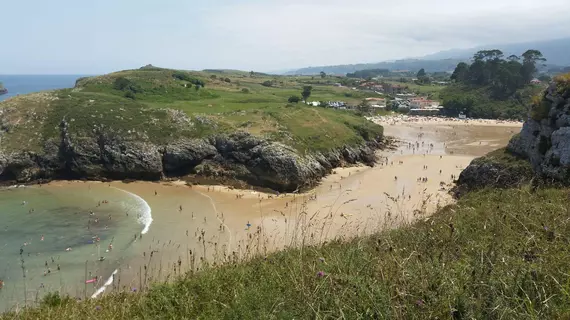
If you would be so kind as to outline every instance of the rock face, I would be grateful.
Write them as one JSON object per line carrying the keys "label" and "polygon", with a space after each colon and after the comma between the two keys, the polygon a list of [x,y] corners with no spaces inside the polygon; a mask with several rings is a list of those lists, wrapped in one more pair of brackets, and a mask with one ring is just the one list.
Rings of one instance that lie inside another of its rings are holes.
{"label": "rock face", "polygon": [[524,124],[520,134],[514,137],[508,145],[508,150],[528,160],[538,176],[562,183],[568,183],[570,176],[570,86],[565,82],[559,80],[552,83],[544,93],[541,101],[531,109],[531,116]]}
{"label": "rock face", "polygon": [[520,133],[512,138],[505,150],[499,150],[488,155],[474,160],[460,175],[455,190],[456,196],[468,191],[488,187],[515,187],[526,182],[569,185],[570,181],[570,74],[557,78],[532,105],[528,119],[524,124]]}
{"label": "rock face", "polygon": [[315,185],[320,179],[334,168],[346,164],[363,163],[374,166],[375,158],[374,151],[384,146],[382,136],[357,146],[348,146],[327,152],[301,156],[296,150],[280,143],[264,140],[244,132],[217,135],[202,139],[190,139],[183,138],[164,145],[156,145],[146,141],[135,141],[111,132],[97,132],[91,137],[75,136],[68,132],[68,124],[63,120],[60,126],[61,137],[60,141],[49,141],[44,147],[44,152],[36,153],[29,151],[7,154],[0,154],[0,180],[24,183],[42,179],[120,179],[159,180],[166,177],[178,177],[191,174],[218,179],[234,179],[244,181],[250,184],[280,191],[290,191]]}
{"label": "rock face", "polygon": [[488,187],[497,188],[506,188],[517,187],[528,182],[532,181],[535,176],[534,172],[528,161],[511,154],[510,152],[504,149],[500,149],[485,156],[473,160],[467,168],[462,171],[456,183],[456,187],[452,191],[457,198],[468,192]]}

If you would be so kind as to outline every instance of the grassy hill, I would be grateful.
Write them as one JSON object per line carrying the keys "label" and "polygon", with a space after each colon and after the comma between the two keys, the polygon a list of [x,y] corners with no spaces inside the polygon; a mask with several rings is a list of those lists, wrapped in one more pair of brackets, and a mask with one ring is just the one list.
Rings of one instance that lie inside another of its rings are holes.
{"label": "grassy hill", "polygon": [[[321,108],[309,108],[301,103],[288,105],[286,100],[293,95],[300,95],[304,82],[311,82],[313,92],[310,101],[331,100],[342,100],[352,104],[358,104],[367,96],[344,88],[337,88],[322,81],[311,81],[311,77],[279,77],[231,71],[191,72],[156,68],[142,68],[138,70],[122,71],[102,76],[78,79],[75,88],[34,94],[15,98],[0,104],[0,109],[13,111],[2,120],[7,132],[3,139],[2,148],[9,151],[21,149],[38,150],[50,139],[57,138],[59,124],[64,117],[72,123],[71,129],[87,133],[97,126],[139,133],[138,139],[143,135],[155,143],[164,142],[174,136],[204,137],[215,132],[229,132],[240,129],[258,136],[282,142],[303,151],[325,150],[346,144],[362,141],[362,134],[374,135],[381,132],[381,128],[350,112],[338,111]],[[174,125],[171,120],[176,116],[169,109],[184,112],[196,125],[192,126]],[[272,83],[270,87],[262,85],[268,82]]]}
{"label": "grassy hill", "polygon": [[313,186],[334,167],[361,162],[373,165],[375,150],[383,147],[383,128],[350,111],[311,107],[303,103],[287,103],[292,94],[300,96],[304,86],[312,85],[312,94],[308,101],[341,100],[351,104],[359,104],[368,94],[333,85],[335,78],[281,77],[222,70],[207,72],[194,72],[165,69],[148,66],[140,69],[123,71],[101,76],[78,79],[74,88],[19,96],[0,103],[0,181],[24,183],[48,179],[124,179],[157,180],[167,177],[208,177],[224,183],[248,184],[283,191]]}

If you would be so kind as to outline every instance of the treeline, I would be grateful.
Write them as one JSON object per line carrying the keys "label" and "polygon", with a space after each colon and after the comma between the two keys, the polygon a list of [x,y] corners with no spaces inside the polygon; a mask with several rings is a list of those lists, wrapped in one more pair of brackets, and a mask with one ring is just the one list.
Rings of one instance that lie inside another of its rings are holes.
{"label": "treeline", "polygon": [[360,78],[364,79],[376,77],[380,75],[386,75],[390,74],[390,70],[386,69],[369,69],[367,70],[362,70],[356,71],[353,73],[348,73],[345,75],[349,78]]}
{"label": "treeline", "polygon": [[537,64],[546,60],[538,50],[528,50],[520,56],[512,55],[505,58],[503,52],[495,49],[479,51],[473,57],[471,65],[463,62],[457,65],[451,77],[454,84],[443,90],[440,94],[444,108],[443,112],[449,116],[456,116],[462,112],[473,118],[513,118],[524,119],[532,96],[541,90],[530,85],[537,72]]}
{"label": "treeline", "polygon": [[547,61],[543,57],[541,52],[537,50],[528,50],[520,56],[512,55],[503,59],[503,51],[496,50],[485,50],[477,52],[473,58],[473,63],[469,65],[463,62],[459,63],[452,74],[451,79],[461,84],[480,87],[485,86],[489,86],[493,94],[493,98],[500,99],[509,97],[518,90],[528,85],[533,78],[537,71],[536,64],[540,61]]}

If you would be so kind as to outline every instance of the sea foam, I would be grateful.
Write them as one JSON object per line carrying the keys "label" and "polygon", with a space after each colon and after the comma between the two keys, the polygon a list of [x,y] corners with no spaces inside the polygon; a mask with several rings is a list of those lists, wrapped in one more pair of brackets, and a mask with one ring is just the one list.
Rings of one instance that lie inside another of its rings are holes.
{"label": "sea foam", "polygon": [[141,211],[138,216],[138,220],[144,227],[140,234],[146,234],[149,230],[153,220],[151,207],[148,204],[143,198],[138,195],[119,188],[113,187],[115,189],[121,191],[130,195],[136,202],[138,207]]}
{"label": "sea foam", "polygon": [[[137,205],[137,210],[139,207],[141,211],[138,217],[138,221],[143,225],[143,229],[140,234],[146,234],[149,230],[153,220],[151,212],[152,212],[151,208],[145,200],[141,197],[136,194],[127,191],[119,188],[113,187],[115,189],[123,192],[130,195],[135,200]],[[107,280],[90,298],[95,298],[105,291],[107,287],[113,283],[115,274],[117,274],[118,270],[114,270],[112,274]]]}

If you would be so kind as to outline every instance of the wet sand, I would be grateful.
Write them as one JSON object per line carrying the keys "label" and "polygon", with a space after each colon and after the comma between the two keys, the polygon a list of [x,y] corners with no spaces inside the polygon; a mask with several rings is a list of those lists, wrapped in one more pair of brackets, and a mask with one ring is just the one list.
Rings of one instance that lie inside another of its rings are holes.
{"label": "wet sand", "polygon": [[[148,233],[138,240],[138,254],[124,263],[113,286],[141,286],[154,279],[164,280],[182,271],[195,270],[204,257],[210,262],[243,259],[255,254],[265,254],[271,251],[304,243],[317,243],[339,238],[347,238],[375,232],[384,228],[392,228],[417,218],[424,218],[438,208],[453,202],[448,192],[453,182],[473,158],[506,145],[512,135],[520,130],[519,124],[493,126],[489,124],[479,126],[437,122],[400,122],[385,126],[385,134],[401,139],[401,146],[395,151],[378,153],[382,161],[374,168],[363,166],[336,169],[315,189],[302,194],[290,194],[272,195],[249,190],[239,190],[221,186],[188,186],[181,182],[166,182],[162,183],[140,182],[129,183],[113,182],[112,186],[134,193],[145,199],[152,209],[153,222]],[[81,184],[85,182],[65,182]]]}

